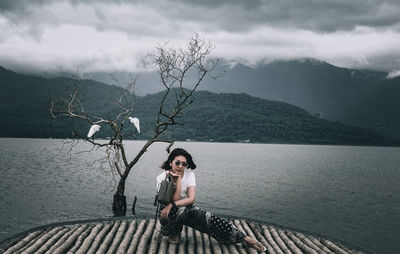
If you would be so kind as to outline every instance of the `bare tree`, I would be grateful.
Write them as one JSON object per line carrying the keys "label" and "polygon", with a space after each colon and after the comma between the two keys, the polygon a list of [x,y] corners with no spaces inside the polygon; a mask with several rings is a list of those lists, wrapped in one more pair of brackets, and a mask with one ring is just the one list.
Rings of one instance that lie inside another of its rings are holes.
{"label": "bare tree", "polygon": [[[107,125],[111,128],[113,135],[108,142],[101,143],[89,138],[77,135],[75,138],[84,140],[91,143],[95,147],[105,147],[107,152],[107,156],[111,169],[116,171],[119,179],[113,201],[113,210],[115,215],[126,215],[126,209],[125,182],[133,167],[150,146],[156,142],[164,142],[169,143],[167,152],[173,144],[174,140],[164,139],[162,134],[172,125],[182,124],[179,120],[183,113],[184,109],[190,105],[193,101],[193,94],[207,75],[211,76],[211,72],[218,65],[218,60],[208,59],[212,48],[211,43],[202,39],[197,34],[190,39],[186,48],[176,48],[168,47],[168,43],[158,46],[154,52],[149,55],[150,62],[154,64],[158,71],[161,84],[165,89],[161,98],[158,109],[156,113],[156,120],[154,124],[154,131],[152,135],[137,154],[129,162],[126,152],[124,144],[127,134],[123,132],[125,122],[128,120],[135,107],[135,97],[129,96],[133,87],[135,82],[122,92],[121,96],[113,102],[118,108],[119,112],[113,117],[104,118],[97,116],[93,116],[87,113],[79,97],[78,88],[68,94],[65,98],[52,100],[50,110],[50,112],[53,118],[68,117],[85,121],[93,125]],[[128,98],[133,98],[131,102],[127,102]]]}

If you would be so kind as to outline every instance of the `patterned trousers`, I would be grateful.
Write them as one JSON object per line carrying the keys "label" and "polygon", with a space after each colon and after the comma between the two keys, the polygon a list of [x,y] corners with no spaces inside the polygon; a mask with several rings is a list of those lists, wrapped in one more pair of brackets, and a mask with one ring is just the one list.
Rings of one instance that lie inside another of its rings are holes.
{"label": "patterned trousers", "polygon": [[[180,235],[181,232],[184,225],[188,226],[201,232],[205,233],[214,238],[220,243],[225,244],[231,244],[238,243],[244,240],[246,234],[239,230],[234,225],[223,219],[214,215],[213,214],[193,205],[188,207],[178,207],[172,208],[168,216],[168,219],[164,219],[160,218],[160,222],[162,226],[162,231],[164,235],[173,236]],[[163,206],[159,209],[162,210]]]}

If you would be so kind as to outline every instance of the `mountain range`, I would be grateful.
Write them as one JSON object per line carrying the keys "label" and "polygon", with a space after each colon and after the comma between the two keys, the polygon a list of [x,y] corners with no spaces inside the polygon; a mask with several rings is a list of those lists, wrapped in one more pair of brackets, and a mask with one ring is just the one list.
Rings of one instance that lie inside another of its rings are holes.
{"label": "mountain range", "polygon": [[[383,134],[400,138],[400,77],[387,78],[388,73],[375,71],[348,69],[335,66],[328,63],[312,59],[302,59],[289,61],[277,61],[250,67],[239,63],[235,64],[224,62],[219,66],[218,73],[225,72],[222,76],[215,80],[211,78],[205,80],[200,89],[220,93],[244,93],[265,99],[286,102],[305,109],[312,114],[317,114],[325,119],[341,121],[347,124],[368,128]],[[84,77],[110,84],[119,85],[124,85],[132,81],[133,77],[137,77],[136,91],[140,96],[161,91],[158,74],[154,72],[131,73],[123,72],[103,73],[86,73]]]}
{"label": "mountain range", "polygon": [[[198,91],[194,97],[194,103],[186,110],[182,121],[185,126],[172,126],[165,137],[180,140],[188,139],[202,141],[284,143],[319,144],[390,145],[400,145],[400,139],[380,134],[374,131],[363,128],[349,126],[336,121],[324,119],[296,106],[283,102],[273,101],[255,97],[242,93],[215,93],[207,91]],[[19,74],[0,67],[0,111],[3,123],[0,127],[0,137],[26,137],[45,138],[49,137],[60,138],[72,137],[72,130],[85,137],[90,125],[86,122],[75,121],[69,118],[53,120],[49,115],[50,99],[60,96],[65,96],[75,85],[79,85],[79,95],[87,113],[107,118],[114,116],[118,109],[112,102],[120,93],[122,88],[91,80],[79,80],[68,78],[45,78]],[[141,119],[142,132],[137,138],[146,140],[152,133],[152,126],[154,118],[162,92],[136,97],[135,109],[133,115]],[[105,138],[111,136],[111,132],[105,125],[97,137]],[[126,131],[133,132],[133,126],[127,126]],[[128,99],[132,99],[134,95],[130,94]]]}

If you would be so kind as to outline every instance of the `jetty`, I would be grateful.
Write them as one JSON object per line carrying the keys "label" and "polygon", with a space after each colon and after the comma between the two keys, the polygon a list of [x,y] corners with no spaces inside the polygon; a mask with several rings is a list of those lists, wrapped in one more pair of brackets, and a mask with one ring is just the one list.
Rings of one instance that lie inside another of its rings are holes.
{"label": "jetty", "polygon": [[[145,218],[122,218],[102,221],[60,223],[37,228],[20,234],[7,240],[0,245],[0,253],[7,254],[16,253],[27,254],[31,253],[72,254],[94,253],[115,254],[133,253],[144,254],[167,253],[210,254],[255,254],[259,252],[242,243],[227,245],[220,244],[214,239],[205,234],[184,225],[179,244],[168,243],[168,237],[162,236],[160,224],[153,219]],[[233,224],[248,235],[255,238],[267,247],[266,253],[277,254],[331,254],[335,253],[342,254],[365,254],[366,252],[356,247],[350,247],[343,243],[302,232],[287,229],[274,225],[241,219],[230,219]]]}

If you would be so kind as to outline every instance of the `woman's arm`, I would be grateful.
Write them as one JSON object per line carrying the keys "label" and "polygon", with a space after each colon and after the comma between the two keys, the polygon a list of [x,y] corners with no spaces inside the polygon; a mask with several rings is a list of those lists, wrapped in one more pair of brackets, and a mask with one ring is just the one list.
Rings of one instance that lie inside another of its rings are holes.
{"label": "woman's arm", "polygon": [[176,184],[176,188],[174,194],[172,198],[173,201],[176,201],[180,199],[181,191],[181,179],[182,179],[180,175],[170,174],[173,176],[172,181],[173,182]]}
{"label": "woman's arm", "polygon": [[[193,204],[195,200],[195,194],[196,186],[189,186],[187,190],[187,198],[183,199],[176,199],[178,200],[173,199],[177,207],[178,206],[188,206]],[[172,204],[170,203],[167,205],[166,205],[162,211],[160,216],[163,218],[167,218],[169,213],[172,208]],[[175,193],[176,195],[177,191],[176,189],[174,196],[175,199]],[[180,190],[179,193],[179,198],[180,196]]]}
{"label": "woman's arm", "polygon": [[[191,205],[195,202],[195,198],[196,186],[191,186],[187,188],[187,198],[182,199],[173,199],[175,202],[176,206],[187,206]],[[180,191],[179,194],[180,196]],[[174,197],[175,198],[175,194]]]}
{"label": "woman's arm", "polygon": [[169,174],[172,176],[173,176],[172,181],[176,184],[176,188],[172,199],[176,204],[178,206],[188,206],[193,204],[195,200],[195,185],[193,186],[189,186],[187,189],[187,198],[183,199],[181,199],[181,187],[182,189],[181,183],[181,179],[182,179],[181,175],[175,174],[170,172]]}

